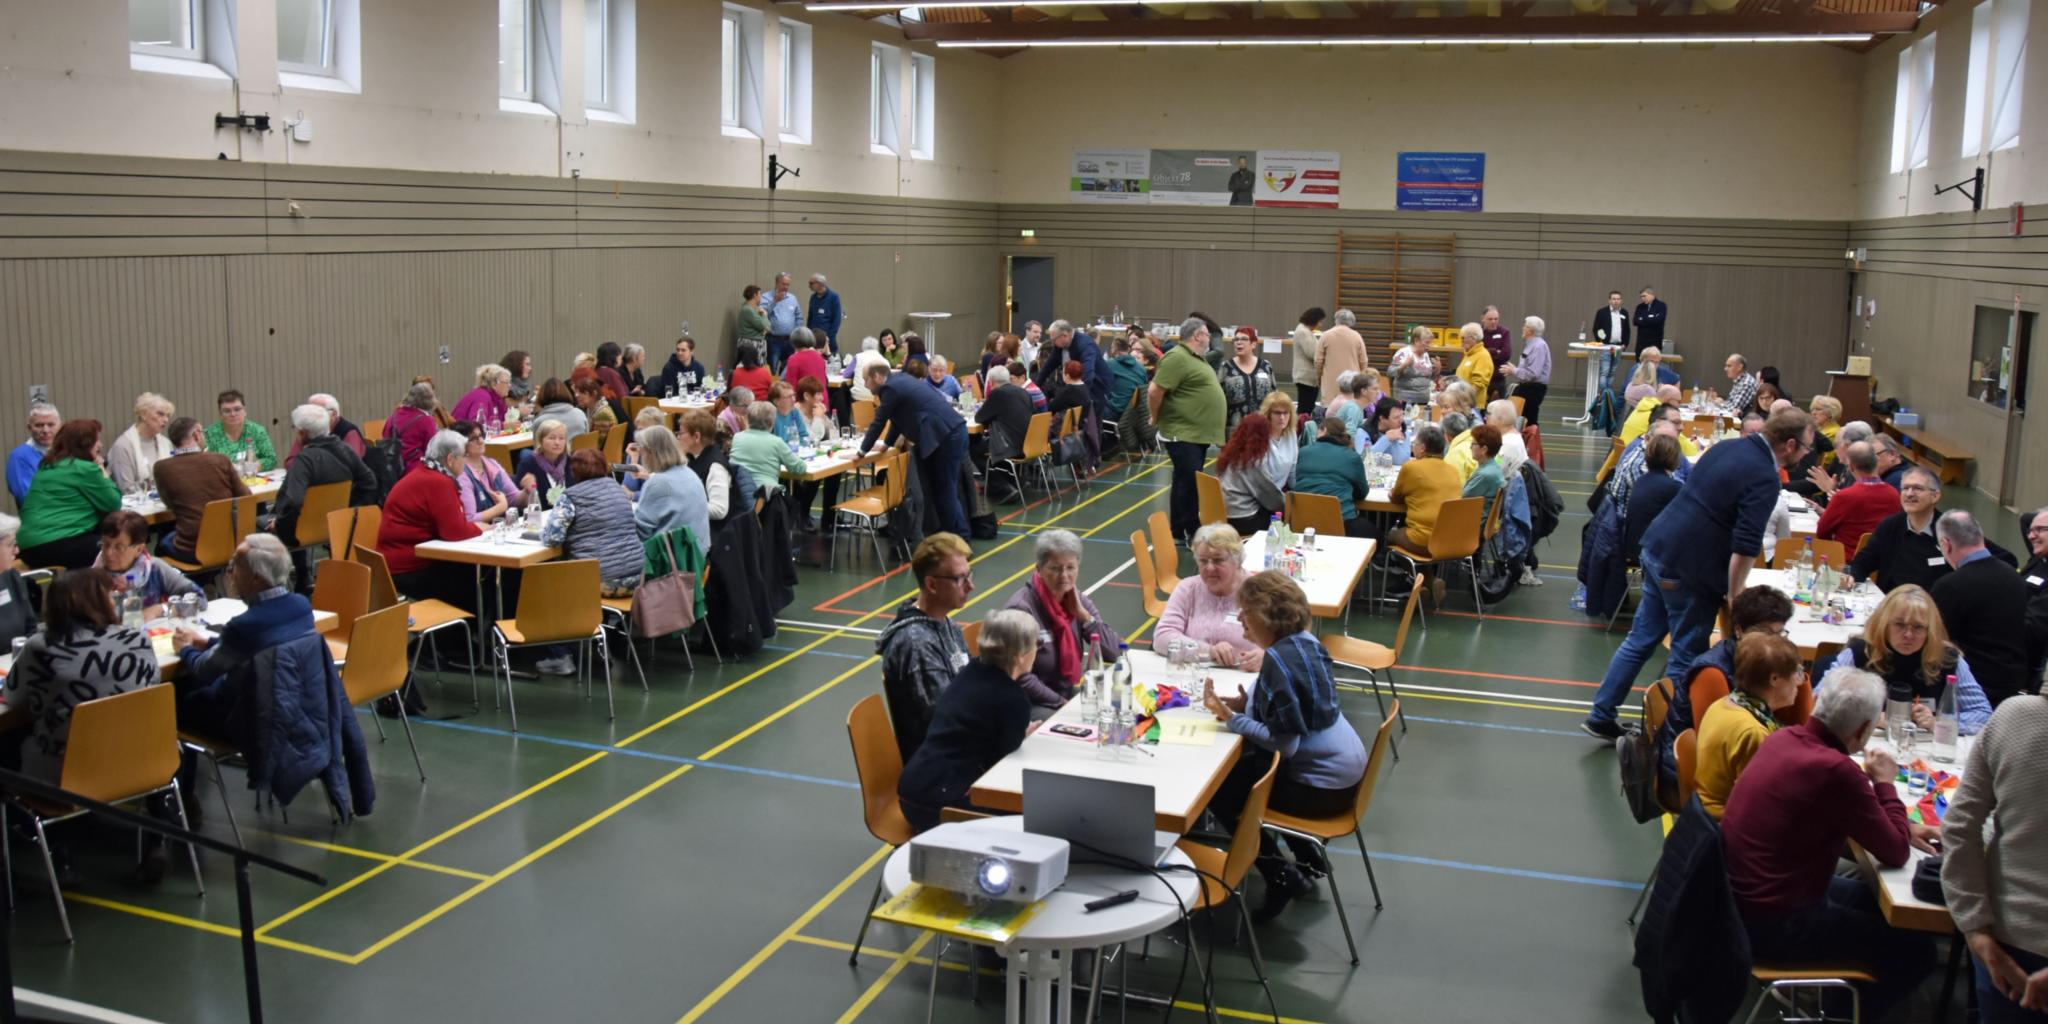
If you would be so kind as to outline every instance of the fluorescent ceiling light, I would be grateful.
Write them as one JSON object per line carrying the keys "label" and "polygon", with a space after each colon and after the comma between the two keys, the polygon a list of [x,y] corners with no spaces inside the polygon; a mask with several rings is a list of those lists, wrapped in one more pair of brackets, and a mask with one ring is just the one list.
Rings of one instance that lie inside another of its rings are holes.
{"label": "fluorescent ceiling light", "polygon": [[1193,37],[1105,39],[1015,39],[941,40],[936,43],[940,48],[1203,47],[1345,47],[1371,46],[1412,47],[1582,45],[1728,45],[1774,43],[1862,43],[1874,38],[1868,32],[1806,35],[1712,35],[1619,36],[1421,37],[1263,38]]}
{"label": "fluorescent ceiling light", "polygon": [[[1114,4],[1118,0],[986,0],[939,0],[927,3],[877,2],[873,0],[822,0],[804,4],[807,11],[890,11],[913,7],[925,9],[950,9],[988,7],[1034,7],[1038,8],[1100,6],[1106,2]],[[1172,0],[1179,4],[1194,6],[1230,3],[1280,3],[1286,0]]]}

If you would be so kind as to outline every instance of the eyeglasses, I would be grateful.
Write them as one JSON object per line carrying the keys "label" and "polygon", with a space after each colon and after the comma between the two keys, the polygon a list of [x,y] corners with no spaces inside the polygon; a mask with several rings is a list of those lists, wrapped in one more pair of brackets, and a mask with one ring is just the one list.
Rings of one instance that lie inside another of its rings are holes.
{"label": "eyeglasses", "polygon": [[926,577],[928,579],[949,581],[957,585],[964,585],[971,584],[973,577],[972,571],[957,575],[934,575]]}
{"label": "eyeglasses", "polygon": [[1902,494],[1909,493],[1938,493],[1937,489],[1921,485],[1906,484],[1899,488]]}
{"label": "eyeglasses", "polygon": [[1914,623],[1895,621],[1890,624],[1890,627],[1904,633],[1914,633],[1923,634],[1927,632],[1929,627],[1924,623]]}
{"label": "eyeglasses", "polygon": [[1235,564],[1235,560],[1227,557],[1198,557],[1196,561],[1199,567],[1212,568],[1226,567]]}

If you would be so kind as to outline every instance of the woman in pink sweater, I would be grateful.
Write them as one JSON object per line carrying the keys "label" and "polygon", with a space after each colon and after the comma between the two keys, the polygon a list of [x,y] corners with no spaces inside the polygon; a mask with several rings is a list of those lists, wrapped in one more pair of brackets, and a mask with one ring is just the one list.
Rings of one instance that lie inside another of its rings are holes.
{"label": "woman in pink sweater", "polygon": [[1264,650],[1247,639],[1238,616],[1237,590],[1248,575],[1243,568],[1243,545],[1235,529],[1226,524],[1210,524],[1197,531],[1191,544],[1200,576],[1181,580],[1172,593],[1154,631],[1153,644],[1156,651],[1165,651],[1173,641],[1192,640],[1207,647],[1216,665],[1257,673],[1262,666]]}

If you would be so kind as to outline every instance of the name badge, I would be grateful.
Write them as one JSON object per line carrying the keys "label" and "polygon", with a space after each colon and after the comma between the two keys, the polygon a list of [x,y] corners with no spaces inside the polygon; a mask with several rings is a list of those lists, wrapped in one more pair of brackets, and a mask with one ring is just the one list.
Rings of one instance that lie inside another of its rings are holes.
{"label": "name badge", "polygon": [[1236,609],[1224,614],[1223,623],[1234,626],[1239,625],[1239,613]]}
{"label": "name badge", "polygon": [[1927,559],[1927,565],[1931,567],[1940,566],[1946,564],[1945,558],[1938,556]]}
{"label": "name badge", "polygon": [[[2039,587],[2044,584],[2044,578],[2038,575],[2031,575],[2026,577],[2026,581],[2030,586]],[[6,593],[0,590],[0,605],[6,604]]]}
{"label": "name badge", "polygon": [[956,671],[966,666],[970,659],[966,651],[955,651],[952,657],[952,666]]}
{"label": "name badge", "polygon": [[[4,607],[11,604],[12,598],[11,591],[6,589],[0,589],[0,607]],[[2038,582],[2038,578],[2035,582]]]}

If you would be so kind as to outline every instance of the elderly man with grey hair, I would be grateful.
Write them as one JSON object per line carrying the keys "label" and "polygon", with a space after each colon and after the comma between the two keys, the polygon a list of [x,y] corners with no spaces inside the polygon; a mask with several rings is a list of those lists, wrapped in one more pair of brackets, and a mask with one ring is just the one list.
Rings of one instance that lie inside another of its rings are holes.
{"label": "elderly man with grey hair", "polygon": [[2030,677],[2026,614],[2030,591],[2027,581],[1990,551],[1981,527],[1969,512],[1954,508],[1936,519],[1936,539],[1941,555],[1953,571],[1935,582],[1930,592],[1952,642],[1963,652],[1993,706],[2016,694],[2036,692],[2039,677]]}
{"label": "elderly man with grey hair", "polygon": [[[350,484],[349,507],[376,504],[380,497],[378,481],[360,456],[329,431],[330,417],[326,409],[311,403],[294,408],[290,419],[296,434],[295,455],[290,461],[274,505],[275,518],[270,530],[288,541],[296,538],[299,515],[309,488],[321,485],[346,482]],[[301,551],[297,557],[303,562],[304,555]]]}
{"label": "elderly man with grey hair", "polygon": [[61,416],[56,406],[44,401],[37,401],[30,406],[27,419],[29,438],[10,453],[6,467],[6,482],[18,509],[23,506],[34,476],[48,450],[62,422]]}
{"label": "elderly man with grey hair", "polygon": [[828,287],[826,276],[821,273],[813,273],[809,279],[808,286],[811,293],[807,307],[806,326],[814,333],[819,347],[837,356],[839,350],[837,338],[844,322],[844,312],[840,296]]}
{"label": "elderly man with grey hair", "polygon": [[1062,378],[1064,364],[1069,361],[1079,362],[1091,401],[1100,419],[1112,418],[1113,412],[1109,407],[1111,375],[1099,346],[1089,334],[1078,330],[1066,319],[1057,319],[1047,327],[1046,334],[1053,348],[1036,374],[1040,387],[1049,394],[1057,387]]}
{"label": "elderly man with grey hair", "polygon": [[1035,542],[1035,572],[1006,603],[1004,607],[1030,614],[1036,624],[1038,642],[1031,669],[1017,680],[1035,706],[1049,711],[1063,705],[1075,692],[1092,657],[1104,661],[1113,661],[1122,641],[1080,586],[1082,543],[1078,535],[1066,530],[1051,530],[1039,534]]}
{"label": "elderly man with grey hair", "polygon": [[897,787],[902,812],[914,831],[922,832],[937,825],[944,808],[973,809],[967,795],[974,781],[1019,746],[1034,727],[1031,703],[1021,682],[1042,646],[1038,624],[1025,612],[1005,608],[991,613],[981,625],[978,656],[962,667],[938,697],[925,737],[904,768]]}
{"label": "elderly man with grey hair", "polygon": [[[329,433],[338,439],[360,458],[366,453],[367,445],[360,428],[355,424],[343,418],[340,404],[334,396],[324,393],[316,393],[308,397],[307,404],[319,406],[328,413]],[[301,443],[296,441],[285,461],[285,467],[289,467],[299,454]]]}
{"label": "elderly man with grey hair", "polygon": [[1021,386],[1013,382],[1009,370],[997,364],[989,369],[983,401],[974,413],[975,421],[983,426],[984,433],[970,437],[970,450],[975,459],[985,466],[989,458],[1017,459],[1022,457],[1022,444],[1028,433],[1034,409],[1029,393]]}
{"label": "elderly man with grey hair", "polygon": [[1338,382],[1343,373],[1360,371],[1372,365],[1363,337],[1355,330],[1356,316],[1350,309],[1339,309],[1333,316],[1334,324],[1323,332],[1317,344],[1315,363],[1320,394],[1332,397],[1340,393]]}
{"label": "elderly man with grey hair", "polygon": [[[181,696],[188,700],[215,687],[236,670],[251,665],[259,654],[297,637],[315,633],[313,610],[307,597],[292,591],[293,561],[283,542],[270,533],[252,533],[237,547],[226,573],[230,589],[244,601],[248,608],[223,627],[216,639],[188,627],[179,627],[176,640],[183,661],[177,684]],[[225,730],[198,729],[202,734],[221,736]],[[179,708],[182,727],[186,708]]]}
{"label": "elderly man with grey hair", "polygon": [[1877,982],[1863,988],[1864,1019],[1882,1019],[1913,991],[1934,963],[1932,935],[1888,926],[1868,885],[1859,877],[1837,875],[1834,870],[1846,841],[1853,840],[1884,867],[1903,867],[1914,847],[1930,853],[1938,828],[1910,822],[1894,781],[1899,766],[1889,750],[1864,748],[1881,717],[1887,690],[1883,679],[1865,670],[1837,669],[1816,689],[1816,703],[1807,722],[1782,728],[1763,741],[1731,793],[1721,824],[1728,881],[1758,962],[1851,962],[1871,968]]}
{"label": "elderly man with grey hair", "polygon": [[729,453],[732,462],[746,469],[763,493],[781,487],[783,472],[801,475],[805,470],[805,464],[795,454],[784,439],[774,432],[776,409],[772,402],[754,401],[746,407],[745,417],[746,429],[734,436]]}
{"label": "elderly man with grey hair", "polygon": [[1552,368],[1551,353],[1544,335],[1546,324],[1542,318],[1534,315],[1525,318],[1522,330],[1522,346],[1518,360],[1504,363],[1499,369],[1504,380],[1513,385],[1513,394],[1524,399],[1523,415],[1529,423],[1538,423],[1543,400],[1546,395]]}

